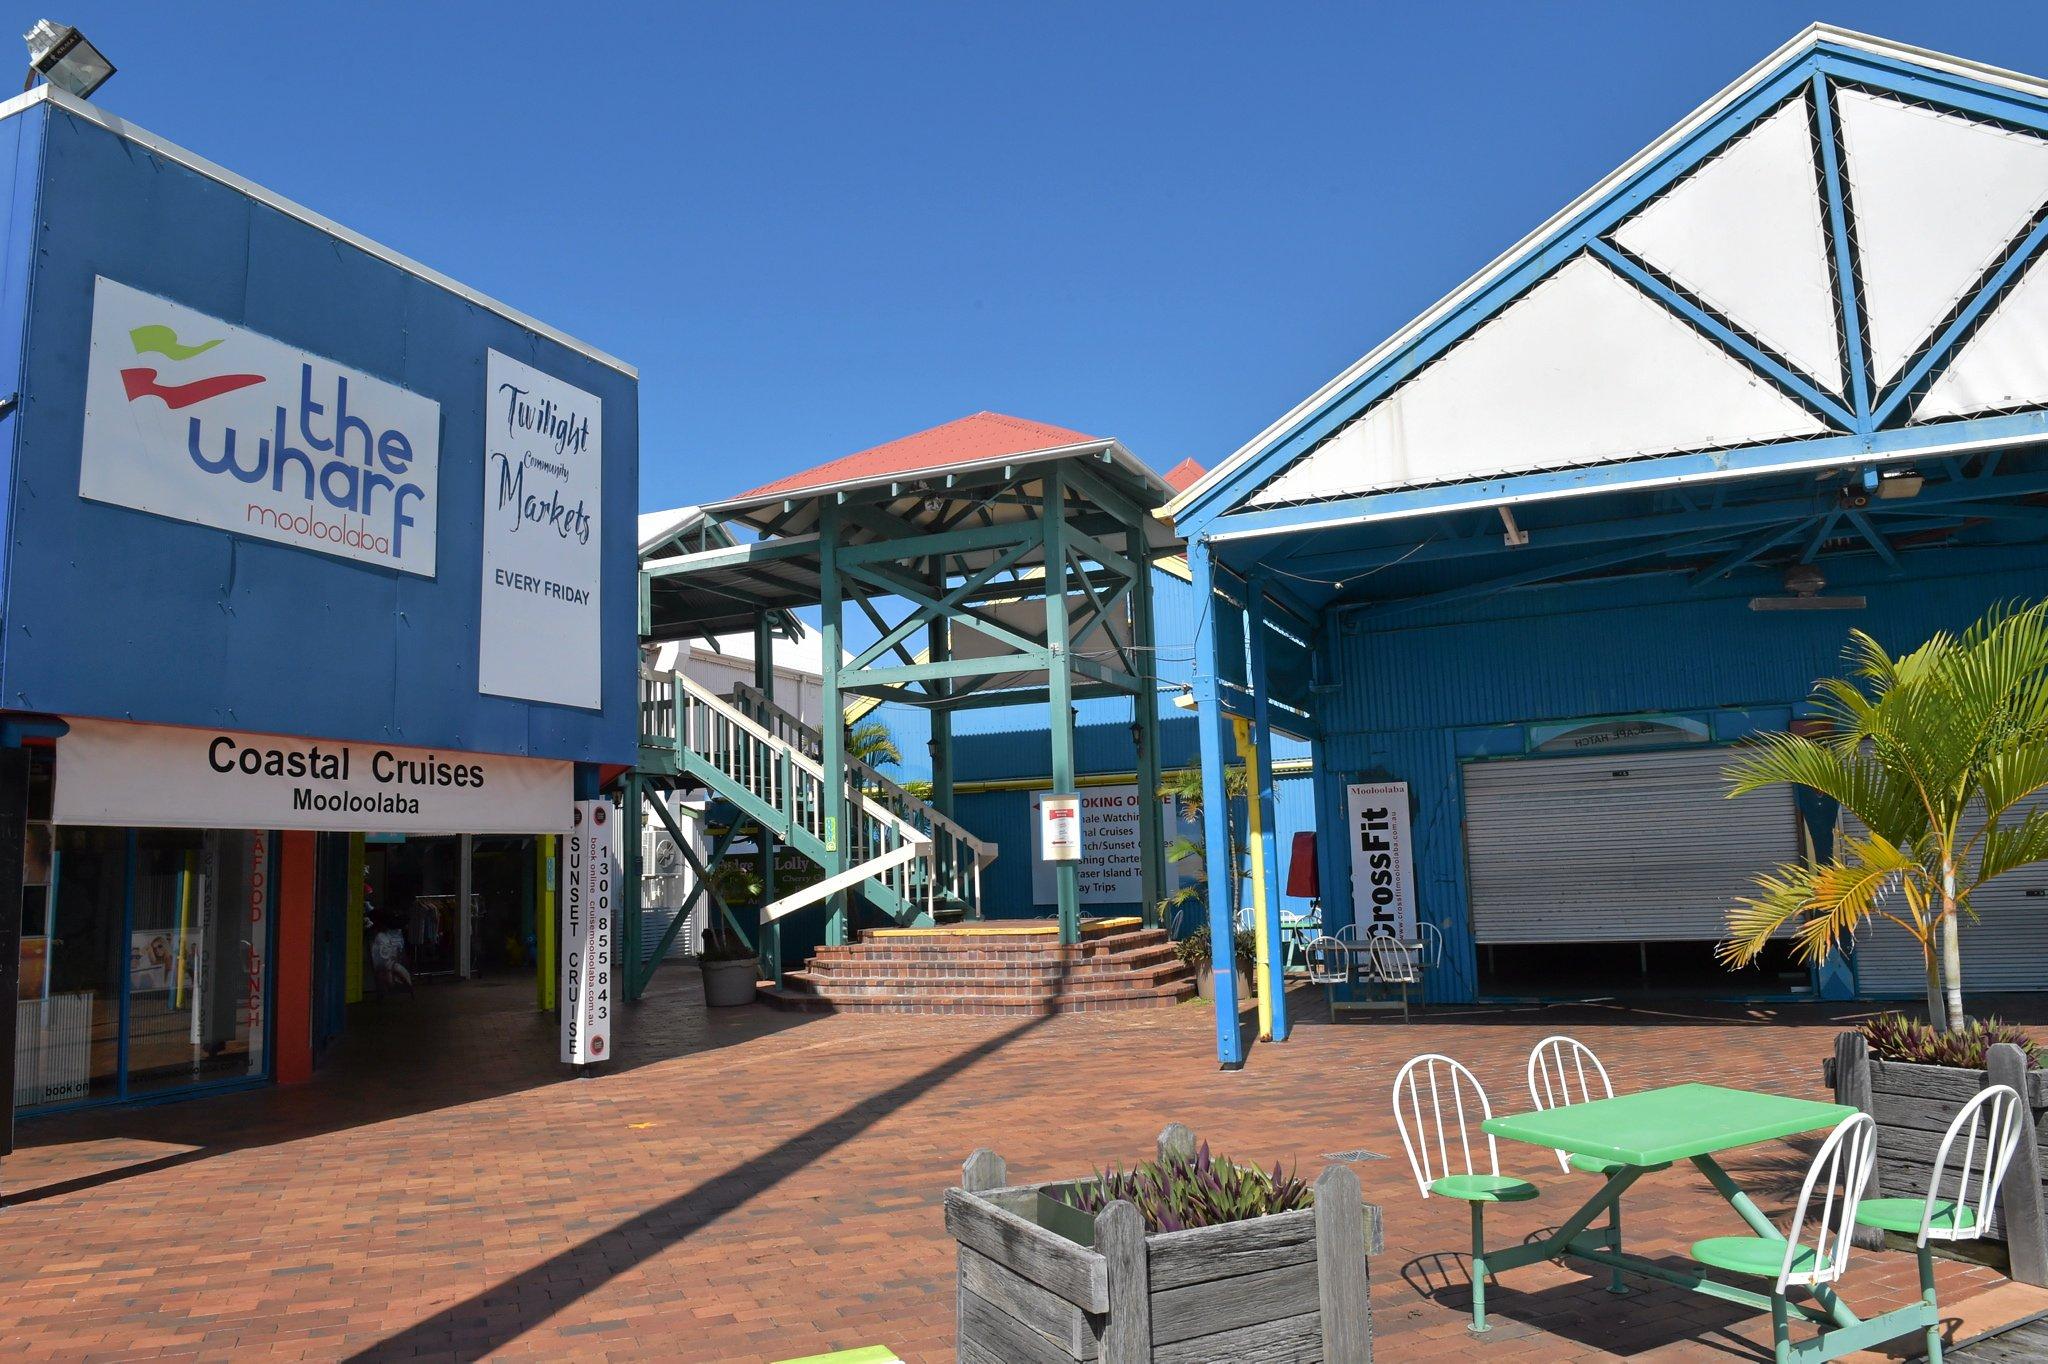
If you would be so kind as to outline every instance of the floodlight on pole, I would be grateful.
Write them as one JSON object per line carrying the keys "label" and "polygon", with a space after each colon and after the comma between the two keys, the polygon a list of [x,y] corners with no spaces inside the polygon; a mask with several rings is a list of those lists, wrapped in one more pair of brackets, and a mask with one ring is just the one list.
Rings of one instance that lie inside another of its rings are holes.
{"label": "floodlight on pole", "polygon": [[24,89],[30,88],[38,75],[54,86],[80,98],[88,98],[109,80],[117,68],[74,27],[40,19],[24,36],[32,65]]}

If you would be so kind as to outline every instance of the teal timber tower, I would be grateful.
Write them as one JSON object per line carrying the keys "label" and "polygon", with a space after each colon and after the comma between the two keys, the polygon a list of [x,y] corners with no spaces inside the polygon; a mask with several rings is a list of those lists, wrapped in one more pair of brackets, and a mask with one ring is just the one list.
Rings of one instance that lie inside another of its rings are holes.
{"label": "teal timber tower", "polygon": [[[1140,789],[1159,786],[1158,691],[1151,591],[1153,559],[1179,545],[1153,513],[1172,495],[1167,484],[1116,441],[1000,414],[980,413],[821,465],[703,509],[734,533],[730,543],[642,561],[643,638],[742,633],[772,615],[815,606],[820,617],[823,722],[814,729],[758,697],[710,698],[677,677],[644,683],[642,774],[696,781],[820,866],[818,883],[781,900],[767,887],[760,929],[763,964],[779,964],[779,919],[804,904],[827,903],[826,944],[838,947],[858,931],[863,902],[891,926],[926,927],[947,918],[980,918],[980,870],[995,853],[953,822],[952,714],[965,708],[1044,705],[1049,721],[1050,769],[1057,793],[1075,791],[1075,703],[1097,697],[1130,696]],[[931,715],[933,779],[929,801],[902,791],[848,755],[843,715],[858,697],[919,706]],[[1165,875],[1160,806],[1146,800],[1140,812],[1142,894],[1150,924]],[[1074,946],[1082,937],[1079,865],[1056,864],[1059,942]],[[872,628],[872,642],[850,645],[847,624],[857,618]]]}

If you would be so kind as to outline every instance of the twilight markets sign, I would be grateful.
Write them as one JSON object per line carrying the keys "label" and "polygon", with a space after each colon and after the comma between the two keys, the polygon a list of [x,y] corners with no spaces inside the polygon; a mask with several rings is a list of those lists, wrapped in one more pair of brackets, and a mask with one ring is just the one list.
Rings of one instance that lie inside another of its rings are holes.
{"label": "twilight markets sign", "polygon": [[566,830],[573,814],[573,764],[564,761],[419,749],[73,718],[59,740],[52,819],[59,824],[194,828],[377,831],[405,833],[542,833]]}
{"label": "twilight markets sign", "polygon": [[265,336],[101,277],[95,284],[79,485],[81,497],[428,577],[435,575],[440,407],[430,399]]}
{"label": "twilight markets sign", "polygon": [[600,624],[602,416],[598,397],[492,349],[487,356],[481,607],[478,682],[482,693],[595,709],[601,708],[602,646]]}

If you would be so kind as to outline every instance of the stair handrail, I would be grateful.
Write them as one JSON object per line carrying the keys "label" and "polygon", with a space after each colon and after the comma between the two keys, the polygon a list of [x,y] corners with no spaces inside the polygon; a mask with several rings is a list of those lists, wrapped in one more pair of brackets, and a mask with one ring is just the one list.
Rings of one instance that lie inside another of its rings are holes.
{"label": "stair handrail", "polygon": [[[798,746],[785,739],[700,683],[682,673],[674,673],[673,678],[679,695],[684,694],[763,743],[788,753],[793,764],[823,784],[825,774],[821,763],[813,759]],[[929,835],[895,809],[868,796],[863,791],[860,804],[870,816],[891,825],[910,842],[930,842]],[[677,726],[678,742],[682,742],[680,725]]]}
{"label": "stair handrail", "polygon": [[[998,851],[997,846],[985,842],[929,801],[910,792],[861,759],[847,755],[845,762],[849,771],[857,775],[863,783],[878,787],[886,795],[906,804],[914,806],[939,829],[973,849],[976,862],[983,868],[993,861]],[[755,707],[765,714],[774,728],[790,730],[803,751],[821,753],[823,737],[820,731],[766,697],[758,688],[743,682],[734,682],[732,686],[732,699],[739,708]]]}

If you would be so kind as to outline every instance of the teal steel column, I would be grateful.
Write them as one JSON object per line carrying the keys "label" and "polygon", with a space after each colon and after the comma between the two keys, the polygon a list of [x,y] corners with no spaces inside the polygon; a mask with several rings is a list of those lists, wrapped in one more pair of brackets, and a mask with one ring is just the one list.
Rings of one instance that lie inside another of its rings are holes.
{"label": "teal steel column", "polygon": [[647,982],[642,963],[642,908],[644,904],[642,854],[645,813],[643,802],[643,778],[636,770],[625,775],[619,834],[620,866],[614,897],[618,915],[623,918],[612,941],[623,944],[623,961],[614,965],[614,983],[625,982],[628,1000],[639,1000]]}
{"label": "teal steel column", "polygon": [[1261,575],[1254,574],[1249,583],[1246,601],[1250,679],[1253,691],[1253,736],[1256,772],[1249,774],[1248,799],[1259,801],[1264,913],[1269,954],[1267,979],[1261,982],[1261,990],[1270,1000],[1271,1038],[1283,1042],[1290,1032],[1285,995],[1285,952],[1280,929],[1280,906],[1283,880],[1278,857],[1277,824],[1272,768],[1271,711],[1267,662],[1268,648],[1266,621],[1268,607]]}
{"label": "teal steel column", "polygon": [[[1041,526],[1045,571],[1045,623],[1047,644],[1052,783],[1054,794],[1075,795],[1073,680],[1069,650],[1069,616],[1066,590],[1067,574],[1064,481],[1059,465],[1047,465]],[[1079,863],[1065,860],[1053,865],[1060,941],[1070,946],[1080,942]]]}
{"label": "teal steel column", "polygon": [[[821,823],[825,850],[825,872],[828,877],[845,870],[850,832],[847,826],[844,705],[841,691],[843,654],[843,588],[838,561],[843,523],[839,503],[829,496],[823,502],[820,515],[821,639],[822,700],[819,727],[822,736],[823,806]],[[826,944],[838,947],[847,941],[847,895],[842,890],[827,899]]]}
{"label": "teal steel column", "polygon": [[[931,801],[934,807],[950,820],[954,817],[955,790],[951,707],[946,699],[953,687],[951,679],[934,679],[925,686],[938,699],[928,712],[930,725]],[[943,664],[951,659],[949,617],[942,613],[934,613],[927,625],[927,661]],[[954,883],[954,860],[958,850],[950,838],[934,838],[933,853],[941,887]],[[932,587],[934,595],[943,599],[948,589],[944,555],[936,556]],[[973,905],[974,917],[980,917],[980,905]]]}
{"label": "teal steel column", "polygon": [[1207,902],[1215,999],[1215,1023],[1219,1063],[1228,1070],[1241,1067],[1246,1056],[1238,1012],[1234,951],[1235,907],[1229,900],[1233,880],[1229,866],[1228,805],[1225,758],[1231,746],[1217,680],[1220,664],[1214,601],[1214,570],[1208,542],[1199,538],[1189,543],[1188,556],[1194,579],[1196,617],[1194,686],[1201,761]]}
{"label": "teal steel column", "polygon": [[[774,652],[776,635],[771,614],[764,612],[755,618],[755,688],[772,704],[776,704]],[[781,946],[782,926],[778,920],[758,924],[756,941],[760,967],[767,978],[779,986],[784,982]],[[777,897],[775,888],[778,847],[773,833],[764,825],[757,825],[756,843],[761,862],[762,906],[773,903]],[[801,711],[801,697],[799,693],[796,710]]]}
{"label": "teal steel column", "polygon": [[1132,642],[1140,688],[1134,699],[1136,781],[1138,785],[1141,887],[1144,922],[1149,927],[1160,926],[1160,902],[1165,892],[1164,819],[1159,791],[1162,784],[1159,739],[1159,695],[1153,612],[1154,608],[1151,555],[1144,525],[1132,526],[1125,535],[1126,556],[1135,565],[1137,576],[1132,586]]}

